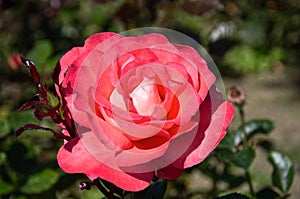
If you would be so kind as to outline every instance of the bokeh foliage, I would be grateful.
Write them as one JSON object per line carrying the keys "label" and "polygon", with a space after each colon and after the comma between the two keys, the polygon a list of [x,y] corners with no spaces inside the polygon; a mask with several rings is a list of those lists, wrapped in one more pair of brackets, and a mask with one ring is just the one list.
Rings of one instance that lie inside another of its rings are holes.
{"label": "bokeh foliage", "polygon": [[[27,123],[37,123],[31,110],[22,112],[15,111],[25,102],[34,99],[35,90],[25,68],[14,68],[6,61],[12,53],[17,53],[34,60],[43,79],[51,85],[50,76],[56,63],[60,56],[74,46],[80,46],[87,37],[95,32],[108,31],[120,32],[132,28],[151,26],[157,26],[177,30],[190,36],[203,45],[210,53],[224,75],[245,75],[288,66],[293,66],[299,63],[300,15],[300,4],[298,0],[269,0],[265,1],[253,0],[214,0],[210,1],[202,0],[195,1],[189,0],[93,0],[82,1],[76,0],[0,0],[0,41],[1,45],[0,56],[0,93],[0,198],[22,199],[33,198],[101,198],[100,192],[94,187],[89,191],[79,191],[78,186],[80,180],[88,180],[82,175],[66,175],[58,167],[56,160],[56,153],[62,142],[55,140],[48,132],[34,131],[25,133],[17,140],[14,135],[15,130]],[[247,182],[247,177],[243,174],[236,174],[237,168],[248,169],[255,158],[255,150],[258,145],[262,147],[264,142],[255,141],[243,148],[241,144],[245,137],[241,127],[230,132],[215,152],[201,165],[191,169],[179,180],[169,183],[167,194],[168,198],[189,198],[200,196],[211,197],[218,196],[226,190],[218,188],[217,183],[225,183],[227,190],[234,190]],[[293,170],[292,164],[286,156],[270,149],[265,149],[274,168],[271,187],[264,187],[256,194],[262,198],[267,194],[275,197],[287,195],[292,182]],[[200,171],[213,180],[209,189],[195,193],[186,187],[194,170]],[[246,122],[246,134],[251,142],[254,133],[261,133],[265,136],[273,130],[273,123],[265,119]],[[154,188],[164,191],[166,183],[160,181]],[[55,128],[48,119],[38,124],[48,127]],[[149,197],[160,197],[151,189],[147,193]]]}

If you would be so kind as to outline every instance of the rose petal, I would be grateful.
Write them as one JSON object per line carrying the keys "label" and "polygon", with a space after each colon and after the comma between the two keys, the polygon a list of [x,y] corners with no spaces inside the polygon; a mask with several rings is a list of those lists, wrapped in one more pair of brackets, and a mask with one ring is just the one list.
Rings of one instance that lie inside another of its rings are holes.
{"label": "rose petal", "polygon": [[226,129],[230,123],[233,117],[234,113],[234,108],[231,104],[226,101],[224,101],[221,94],[217,92],[215,87],[212,87],[209,92],[209,94],[201,105],[200,110],[200,121],[197,134],[193,142],[188,149],[173,165],[179,168],[187,168],[197,164],[204,160],[209,154],[217,145],[226,134]]}
{"label": "rose petal", "polygon": [[86,48],[92,50],[97,47],[98,47],[97,50],[102,50],[99,48],[99,44],[103,43],[106,40],[113,37],[118,38],[122,37],[121,36],[113,32],[101,32],[103,33],[98,33],[94,34],[86,39],[84,46]]}
{"label": "rose petal", "polygon": [[138,191],[148,187],[154,174],[150,172],[146,173],[128,173],[118,170],[114,169],[103,164],[97,160],[87,151],[79,138],[78,137],[66,143],[58,152],[57,157],[59,166],[67,173],[84,173],[92,180],[97,178],[101,178],[108,181],[125,190],[130,191]]}
{"label": "rose petal", "polygon": [[178,168],[172,165],[168,165],[168,166],[158,170],[157,172],[157,176],[161,178],[167,179],[172,180],[170,179],[175,179],[179,177],[180,177],[184,170],[183,168]]}
{"label": "rose petal", "polygon": [[91,36],[85,41],[85,45],[82,47],[77,47],[73,48],[69,51],[60,59],[61,71],[60,75],[59,76],[60,84],[64,78],[64,75],[65,73],[74,61],[81,57],[86,57],[81,55],[85,54],[83,53],[90,52],[96,46],[94,45],[98,45],[109,38],[116,35],[118,35],[114,33],[109,32],[107,33],[101,33],[95,34]]}
{"label": "rose petal", "polygon": [[59,77],[59,83],[60,83],[64,80],[64,76],[68,69],[75,60],[86,51],[85,50],[83,47],[74,47],[69,51],[60,59],[61,71]]}
{"label": "rose petal", "polygon": [[[181,156],[189,148],[189,144],[193,142],[197,129],[193,132],[187,133],[194,129],[196,125],[193,121],[181,127],[176,129],[182,136],[180,139],[169,139],[168,141],[162,140],[157,140],[160,138],[154,136],[154,139],[150,138],[147,140],[142,140],[133,143],[138,144],[137,148],[133,148],[129,150],[119,153],[116,157],[117,164],[124,170],[130,172],[137,172],[158,170],[167,166],[171,164]],[[161,141],[161,145],[157,146],[154,145],[159,143]],[[176,146],[170,149],[170,145]],[[150,141],[157,142],[152,144]],[[141,147],[142,143],[146,146]]]}
{"label": "rose petal", "polygon": [[[195,75],[195,69],[192,67],[187,67],[187,71],[193,79],[194,84],[197,91],[199,87],[199,93],[200,97],[203,101],[207,94],[207,92],[212,85],[215,81],[216,77],[214,75],[209,69],[206,62],[199,54],[194,48],[187,46],[183,45],[175,44],[176,48],[180,51],[181,55],[187,60],[189,60],[189,63],[193,63],[195,65],[193,66],[197,68],[197,71],[200,75],[200,79],[196,78],[199,77]],[[200,86],[199,84],[200,81]]]}
{"label": "rose petal", "polygon": [[[234,109],[233,105],[227,102],[223,102],[223,103],[214,114],[212,118],[212,121],[205,133],[205,137],[199,147],[188,155],[183,168],[187,168],[199,163],[203,161],[209,154],[219,143],[222,140],[226,133],[226,129],[229,125],[230,124],[234,114]],[[225,114],[225,119],[224,116],[224,112]]]}

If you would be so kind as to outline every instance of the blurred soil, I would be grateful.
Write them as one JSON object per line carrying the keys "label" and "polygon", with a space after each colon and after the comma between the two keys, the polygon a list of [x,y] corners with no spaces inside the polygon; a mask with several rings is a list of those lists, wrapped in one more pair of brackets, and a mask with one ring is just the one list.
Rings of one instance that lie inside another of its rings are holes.
{"label": "blurred soil", "polygon": [[[296,176],[291,190],[292,194],[291,199],[298,199],[300,195],[300,113],[300,72],[299,68],[296,67],[292,68],[287,68],[263,74],[247,75],[247,77],[241,78],[223,78],[226,88],[236,85],[240,86],[246,91],[247,103],[245,108],[247,119],[262,118],[267,118],[274,121],[275,127],[274,131],[267,139],[272,142],[274,150],[283,152],[289,156],[295,164]],[[270,182],[270,179],[265,179],[272,172],[271,168],[265,157],[267,155],[262,152],[257,154],[256,162],[253,165],[252,172],[259,176],[252,176],[255,178],[261,178],[261,182]]]}

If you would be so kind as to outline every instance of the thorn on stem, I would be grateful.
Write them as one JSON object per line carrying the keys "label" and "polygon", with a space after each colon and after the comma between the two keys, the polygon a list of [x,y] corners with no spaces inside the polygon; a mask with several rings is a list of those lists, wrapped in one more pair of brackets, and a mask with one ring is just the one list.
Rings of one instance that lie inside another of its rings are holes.
{"label": "thorn on stem", "polygon": [[82,190],[90,190],[92,185],[95,185],[91,182],[82,182],[82,180],[79,184],[79,188]]}

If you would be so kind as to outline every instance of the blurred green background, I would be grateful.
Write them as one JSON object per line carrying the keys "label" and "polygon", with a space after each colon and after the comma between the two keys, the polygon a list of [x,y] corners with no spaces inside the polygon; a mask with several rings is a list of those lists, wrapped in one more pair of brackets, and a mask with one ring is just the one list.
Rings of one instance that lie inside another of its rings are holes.
{"label": "blurred green background", "polygon": [[[300,115],[299,91],[300,87],[300,75],[299,70],[300,56],[300,0],[172,0],[88,0],[84,1],[74,0],[0,0],[0,94],[0,198],[22,199],[31,198],[97,198],[98,190],[82,191],[78,189],[79,180],[86,179],[83,175],[66,175],[58,168],[55,157],[56,153],[62,142],[53,139],[51,135],[45,132],[28,132],[16,139],[13,132],[26,123],[37,123],[31,110],[22,112],[15,111],[25,102],[34,99],[36,91],[25,67],[20,67],[19,61],[14,55],[19,54],[35,61],[43,80],[51,84],[51,74],[56,63],[61,56],[74,46],[81,46],[86,38],[92,34],[104,31],[119,32],[133,28],[153,26],[168,28],[187,34],[204,46],[217,64],[227,86],[236,84],[245,87],[248,94],[248,105],[247,109],[249,118],[262,117],[268,117],[275,120],[275,124],[278,128],[271,140],[278,149],[288,153],[296,164],[296,168],[299,176],[300,153],[297,149]],[[296,197],[300,193],[299,177],[292,191]],[[42,122],[43,126],[53,126],[48,120]],[[257,177],[263,185],[267,179]],[[178,182],[190,184],[183,179]],[[172,195],[172,189],[169,194],[170,199]]]}

